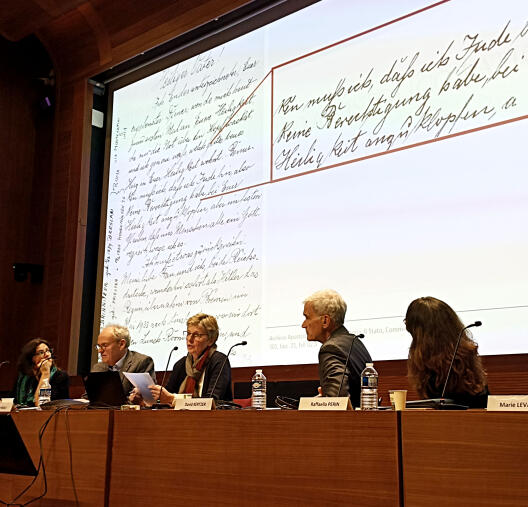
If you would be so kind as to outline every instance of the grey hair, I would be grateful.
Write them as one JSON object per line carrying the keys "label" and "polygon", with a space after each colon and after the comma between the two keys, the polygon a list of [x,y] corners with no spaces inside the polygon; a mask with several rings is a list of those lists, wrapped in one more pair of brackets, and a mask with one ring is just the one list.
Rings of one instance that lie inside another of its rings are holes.
{"label": "grey hair", "polygon": [[105,325],[105,329],[112,329],[112,333],[114,337],[118,340],[125,339],[127,349],[130,345],[131,338],[130,333],[127,327],[117,324],[110,324],[106,326]]}
{"label": "grey hair", "polygon": [[328,315],[336,326],[343,325],[347,308],[346,304],[342,297],[336,291],[327,289],[316,292],[303,301],[304,304],[311,303],[315,313],[319,316]]}
{"label": "grey hair", "polygon": [[219,335],[219,329],[218,324],[214,316],[203,313],[199,313],[187,319],[187,326],[201,326],[207,333],[210,341],[214,344],[217,340]]}

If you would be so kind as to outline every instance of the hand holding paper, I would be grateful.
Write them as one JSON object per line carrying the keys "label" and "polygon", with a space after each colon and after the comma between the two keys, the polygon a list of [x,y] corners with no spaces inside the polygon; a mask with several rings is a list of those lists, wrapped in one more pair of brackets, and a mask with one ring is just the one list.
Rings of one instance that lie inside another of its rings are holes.
{"label": "hand holding paper", "polygon": [[152,377],[146,372],[139,373],[135,373],[123,372],[125,376],[139,391],[144,401],[148,404],[152,404],[156,401],[153,396],[149,388],[153,383]]}

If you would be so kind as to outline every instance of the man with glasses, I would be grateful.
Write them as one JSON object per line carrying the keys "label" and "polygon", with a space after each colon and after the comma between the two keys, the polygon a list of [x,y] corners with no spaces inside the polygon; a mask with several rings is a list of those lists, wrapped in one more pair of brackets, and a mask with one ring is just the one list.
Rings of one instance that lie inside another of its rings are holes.
{"label": "man with glasses", "polygon": [[98,337],[96,348],[100,355],[101,362],[96,363],[92,368],[92,372],[101,372],[111,370],[120,372],[121,381],[126,395],[133,389],[133,386],[122,373],[126,372],[133,373],[147,372],[151,375],[155,385],[156,381],[153,358],[129,349],[130,343],[130,334],[128,328],[116,324],[112,324],[105,327],[101,332]]}

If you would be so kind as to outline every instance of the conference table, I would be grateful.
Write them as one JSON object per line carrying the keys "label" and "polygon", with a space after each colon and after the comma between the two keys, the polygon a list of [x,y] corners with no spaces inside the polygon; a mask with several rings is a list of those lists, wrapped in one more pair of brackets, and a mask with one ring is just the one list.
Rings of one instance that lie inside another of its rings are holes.
{"label": "conference table", "polygon": [[401,420],[402,462],[405,506],[473,506],[477,507],[516,506],[528,506],[528,412],[493,412],[467,410],[469,411],[403,411]]}
{"label": "conference table", "polygon": [[[41,500],[30,504],[34,506],[58,507],[75,505],[92,506],[104,506],[108,478],[107,469],[112,417],[112,411],[76,410],[69,410],[56,413],[51,411],[23,411],[11,414],[37,469],[40,455],[39,431],[46,421],[51,417],[42,439],[42,446],[46,480],[42,471],[28,491],[17,500],[17,504],[22,504],[42,494],[47,486],[47,493]],[[0,501],[11,501],[32,481],[32,477],[0,474]]]}
{"label": "conference table", "polygon": [[[396,412],[307,412],[271,410],[159,411],[63,410],[53,415],[43,436],[42,443],[48,490],[45,496],[30,505],[134,506],[138,505],[342,506],[430,506],[441,505],[466,506],[528,505],[528,413],[512,413],[412,411]],[[51,414],[47,411],[14,413],[13,417],[36,467],[40,456],[38,430]],[[0,473],[0,500],[10,501],[30,482],[31,478]],[[41,494],[44,486],[42,472],[33,486],[16,501],[21,504]]]}

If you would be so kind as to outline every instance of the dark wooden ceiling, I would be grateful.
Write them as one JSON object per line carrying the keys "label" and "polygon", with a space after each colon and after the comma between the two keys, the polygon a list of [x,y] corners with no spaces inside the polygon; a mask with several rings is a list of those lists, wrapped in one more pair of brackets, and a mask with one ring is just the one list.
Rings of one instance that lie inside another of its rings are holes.
{"label": "dark wooden ceiling", "polygon": [[2,0],[0,15],[0,35],[11,41],[17,41],[34,33],[48,50],[58,73],[65,82],[95,75],[142,52],[157,46],[177,36],[248,3],[250,0]]}
{"label": "dark wooden ceiling", "polygon": [[17,41],[29,35],[34,33],[39,29],[56,19],[75,9],[80,5],[86,2],[86,0],[3,0],[0,15],[0,33],[7,39],[11,41]]}

